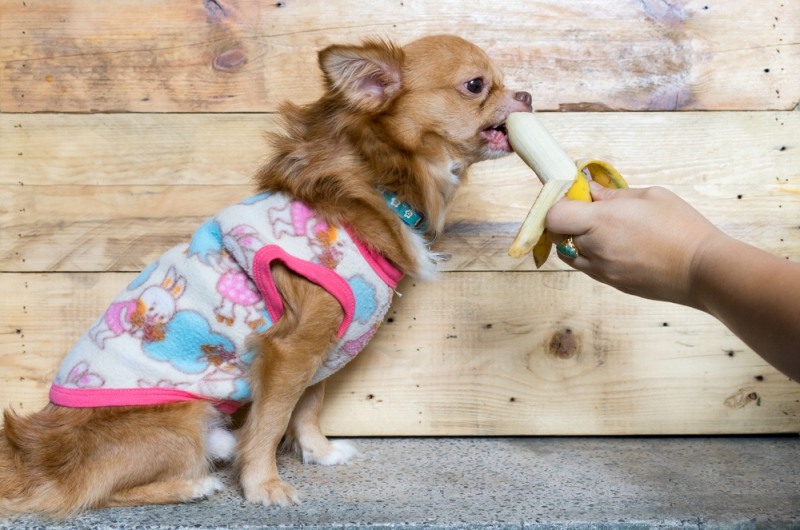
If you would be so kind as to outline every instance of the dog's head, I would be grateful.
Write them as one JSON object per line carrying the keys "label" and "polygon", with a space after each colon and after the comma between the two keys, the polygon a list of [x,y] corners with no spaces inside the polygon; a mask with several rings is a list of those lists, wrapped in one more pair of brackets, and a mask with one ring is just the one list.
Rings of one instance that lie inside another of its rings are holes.
{"label": "dog's head", "polygon": [[504,88],[502,73],[480,48],[459,37],[440,35],[418,39],[401,48],[391,43],[369,40],[357,46],[332,45],[319,53],[319,62],[326,79],[327,93],[324,97],[328,125],[348,137],[362,160],[368,161],[374,170],[372,183],[392,190],[427,215],[434,229],[442,230],[447,203],[473,163],[505,155],[511,151],[504,124],[510,112],[531,111],[531,96],[526,92],[516,92]]}
{"label": "dog's head", "polygon": [[504,125],[505,119],[511,112],[531,111],[531,96],[526,92],[515,92],[504,88],[502,73],[482,50],[468,41],[455,36],[441,35],[419,39],[401,48],[381,41],[367,41],[360,46],[331,46],[319,53],[319,61],[327,82],[328,89],[342,108],[365,117],[370,121],[383,124],[383,134],[408,151],[422,153],[444,146],[452,163],[466,165],[511,153]]}
{"label": "dog's head", "polygon": [[[348,225],[356,236],[385,255],[404,272],[426,278],[433,274],[425,241],[443,228],[446,207],[471,164],[512,152],[503,124],[510,112],[531,110],[531,96],[526,92],[515,92],[504,88],[502,73],[479,47],[453,35],[425,37],[402,47],[384,41],[368,40],[358,45],[332,45],[318,53],[326,90],[318,101],[301,107],[287,102],[282,108],[286,132],[272,136],[275,155],[257,175],[261,191],[282,191],[316,210],[328,223]],[[427,234],[420,234],[404,226],[387,204],[378,187],[391,192],[426,218]]]}

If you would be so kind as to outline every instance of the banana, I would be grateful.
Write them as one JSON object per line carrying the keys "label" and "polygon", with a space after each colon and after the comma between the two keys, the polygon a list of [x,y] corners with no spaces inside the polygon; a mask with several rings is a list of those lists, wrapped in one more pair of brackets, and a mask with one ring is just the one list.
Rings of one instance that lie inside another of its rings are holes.
{"label": "banana", "polygon": [[509,250],[509,256],[519,259],[532,251],[536,267],[541,268],[548,258],[553,245],[545,232],[545,219],[548,209],[565,195],[573,200],[592,201],[589,185],[589,178],[607,188],[628,188],[627,183],[617,170],[604,161],[587,158],[579,160],[577,166],[561,148],[533,113],[512,113],[506,120],[509,142],[515,151],[537,175],[544,185],[540,193],[522,224]]}
{"label": "banana", "polygon": [[588,173],[592,180],[607,188],[614,188],[619,189],[628,188],[628,184],[625,180],[615,168],[606,162],[599,160],[588,158],[584,158],[577,161],[577,169],[581,172]]}
{"label": "banana", "polygon": [[573,200],[587,201],[591,201],[591,195],[589,181],[585,174],[581,170],[576,174],[574,183],[569,189],[566,194],[567,197]]}
{"label": "banana", "polygon": [[[560,199],[565,193],[554,194],[555,200],[548,196],[543,188],[534,204],[539,206],[537,210],[532,209],[528,217],[540,221],[528,227],[533,235],[540,230],[539,225],[541,223],[541,235],[532,250],[535,264],[538,270],[547,260],[552,248],[552,243],[547,234],[544,226],[546,214],[549,207]],[[551,180],[545,186],[556,183],[563,183],[563,187],[570,185],[566,192],[566,196],[573,200],[591,201],[589,182],[584,173],[579,173],[572,182],[565,180]],[[512,243],[512,250],[508,253],[514,257],[521,257],[527,254],[527,241],[515,248]],[[513,243],[517,243],[518,236]],[[512,254],[513,253],[522,253],[518,255]],[[543,215],[539,212],[543,210]]]}
{"label": "banana", "polygon": [[[556,179],[544,183],[544,185],[515,238],[509,251],[509,255],[516,258],[520,258],[529,253],[537,245],[542,245],[550,243],[545,232],[545,219],[547,212],[551,206],[566,194],[573,184],[571,180]],[[540,250],[535,256],[540,256],[545,250]],[[549,252],[548,246],[547,253],[543,256],[545,261]]]}

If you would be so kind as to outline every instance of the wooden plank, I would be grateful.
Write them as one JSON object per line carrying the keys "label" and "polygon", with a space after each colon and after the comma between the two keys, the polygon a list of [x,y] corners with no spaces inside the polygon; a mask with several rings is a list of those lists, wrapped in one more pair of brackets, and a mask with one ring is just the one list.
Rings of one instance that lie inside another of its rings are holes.
{"label": "wooden plank", "polygon": [[15,114],[1,113],[0,121],[0,185],[62,185],[66,184],[85,185],[248,185],[251,176],[269,152],[263,133],[279,129],[276,115],[260,114],[106,114],[84,115],[48,114]]}
{"label": "wooden plank", "polygon": [[532,90],[536,108],[556,110],[791,109],[800,101],[800,71],[796,68],[800,51],[800,4],[783,0],[694,1],[666,2],[658,0],[579,0],[565,4],[557,0],[535,2],[478,0],[471,2],[414,0],[366,3],[349,0],[321,5],[311,2],[205,1],[80,2],[75,0],[2,0],[0,10],[0,109],[7,112],[59,111],[209,112],[274,111],[284,98],[306,103],[321,94],[315,53],[329,43],[356,42],[367,36],[378,36],[404,43],[428,34],[450,33],[466,37],[486,49],[506,72],[508,86]]}
{"label": "wooden plank", "polygon": [[[195,229],[215,212],[250,195],[249,188],[241,186],[82,186],[0,186],[0,229],[9,236],[0,239],[0,271],[140,271],[174,245],[189,240]],[[736,198],[741,185],[717,185],[698,190],[688,185],[667,186],[687,200],[729,235],[788,259],[800,262],[800,198],[800,184],[768,183],[748,187],[741,200]],[[525,208],[503,208],[501,204],[514,204],[517,194],[515,184],[505,190],[491,189],[490,183],[464,192],[454,204],[446,230],[432,248],[451,257],[439,264],[440,271],[462,271],[535,270],[532,259],[512,259],[506,254],[525,213]],[[544,270],[566,270],[567,266],[553,257]],[[481,198],[481,192],[489,193],[493,203]]]}
{"label": "wooden plank", "polygon": [[[800,387],[775,371],[710,316],[676,305],[642,300],[618,292],[577,273],[448,273],[436,284],[423,284],[407,279],[398,286],[401,293],[369,348],[330,381],[323,422],[326,432],[337,435],[636,434],[667,434],[797,432],[800,428]],[[135,276],[129,273],[22,274],[0,273],[0,289],[5,295],[0,302],[0,404],[31,412],[46,403],[46,393],[61,357],[116,294]]]}
{"label": "wooden plank", "polygon": [[[139,271],[172,245],[186,240],[201,222],[222,208],[251,194],[250,174],[265,154],[262,131],[275,129],[274,117],[255,115],[12,115],[0,115],[0,231],[12,237],[0,238],[0,271]],[[800,112],[761,113],[597,113],[541,114],[542,120],[572,156],[590,155],[612,161],[634,185],[665,185],[680,194],[729,234],[781,256],[800,261],[800,170]],[[468,183],[461,189],[449,213],[447,230],[435,248],[454,256],[440,270],[532,270],[532,259],[514,260],[505,254],[520,223],[541,187],[534,175],[516,156],[476,165]],[[549,270],[566,268],[554,258],[546,264]]]}
{"label": "wooden plank", "polygon": [[[206,185],[248,185],[257,166],[271,154],[263,134],[280,130],[275,115],[253,114],[109,114],[83,115],[2,113],[0,123],[0,185]],[[610,161],[628,178],[640,185],[679,183],[698,185],[725,183],[747,185],[753,180],[796,176],[800,160],[800,112],[691,112],[603,113],[569,113],[541,113],[537,116],[571,157],[591,156]],[[515,156],[473,165],[469,183],[502,178],[528,188],[536,179]],[[532,200],[538,190],[529,190],[522,201]]]}

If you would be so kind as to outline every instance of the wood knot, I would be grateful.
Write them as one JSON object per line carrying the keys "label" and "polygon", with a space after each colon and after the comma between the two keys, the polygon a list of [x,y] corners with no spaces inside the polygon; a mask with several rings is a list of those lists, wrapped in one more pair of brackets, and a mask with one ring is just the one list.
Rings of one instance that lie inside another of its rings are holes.
{"label": "wood knot", "polygon": [[218,70],[225,71],[230,71],[246,63],[247,58],[246,51],[240,48],[232,48],[217,55],[213,62],[213,67]]}
{"label": "wood knot", "polygon": [[760,399],[757,393],[749,389],[741,389],[737,392],[724,400],[724,406],[734,409],[740,409],[752,402],[756,402],[757,405],[760,405]]}
{"label": "wood knot", "polygon": [[584,335],[563,323],[542,337],[542,341],[534,348],[528,356],[528,369],[539,378],[550,381],[563,381],[567,379],[580,376],[596,369],[604,363],[605,355],[605,349],[598,347],[597,340],[597,334],[590,335],[587,343]]}
{"label": "wood knot", "polygon": [[568,328],[557,332],[552,337],[549,344],[549,350],[550,354],[559,359],[570,359],[574,357],[578,354],[580,346],[579,337]]}
{"label": "wood knot", "polygon": [[205,0],[205,7],[210,15],[216,18],[223,18],[227,16],[225,11],[218,1],[214,0]]}

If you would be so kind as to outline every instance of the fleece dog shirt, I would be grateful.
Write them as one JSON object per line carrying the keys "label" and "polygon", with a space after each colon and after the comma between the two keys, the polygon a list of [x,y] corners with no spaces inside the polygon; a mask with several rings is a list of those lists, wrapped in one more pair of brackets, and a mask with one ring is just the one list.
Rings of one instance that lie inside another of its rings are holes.
{"label": "fleece dog shirt", "polygon": [[342,305],[344,317],[336,343],[309,384],[315,384],[335,372],[362,350],[383,319],[402,274],[383,257],[352,237],[346,229],[325,224],[310,208],[281,194],[261,194],[229,207],[200,226],[189,243],[171,249],[143,271],[113,302],[66,356],[49,392],[52,403],[70,407],[89,407],[155,404],[200,399],[214,400],[219,408],[229,413],[251,397],[247,374],[255,351],[247,348],[247,336],[265,331],[282,316],[284,309],[269,268],[274,259],[330,292]]}

